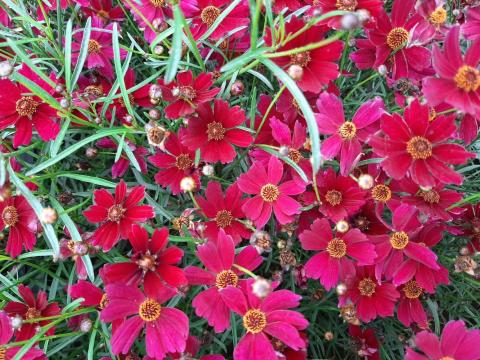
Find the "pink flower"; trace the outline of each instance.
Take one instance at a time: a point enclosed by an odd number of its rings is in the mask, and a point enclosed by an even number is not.
[[[328,291],[335,286],[341,281],[350,276],[354,275],[356,265],[372,265],[376,256],[374,245],[370,243],[369,239],[358,229],[354,229],[350,230],[345,233],[337,233],[333,235],[329,222],[325,219],[316,219],[309,229],[302,232],[299,237],[303,249],[319,251],[315,255],[310,258],[305,265],[306,276],[315,279],[320,279],[320,282]]]
[[[181,269],[176,266],[181,260],[183,256],[183,251],[176,246],[167,247],[168,241],[168,228],[155,229],[150,240],[147,230],[136,224],[133,224],[128,239],[133,248],[129,262],[121,262],[113,264],[106,264],[103,268],[103,276],[105,284],[116,283],[120,283],[123,285],[137,285],[142,283],[146,296],[153,297],[159,296],[165,286],[175,288],[186,284],[187,280]]]
[[[466,22],[462,25],[461,29],[463,34],[467,40],[476,40],[480,39],[480,5],[475,7],[468,7],[468,10],[466,14]]]
[[[102,321],[109,322],[125,319],[123,323],[114,331],[110,343],[114,354],[127,354],[135,340],[139,337],[141,331],[145,328],[145,342],[147,355],[157,359],[164,359],[168,352],[184,352],[189,332],[189,324],[187,316],[181,310],[161,305],[177,293],[169,288],[164,287],[158,292],[156,297],[147,297],[136,287],[112,284],[106,286],[108,304],[102,312],[100,317]]]
[[[81,305],[85,307],[90,307],[94,306],[101,310],[105,308],[108,302],[107,295],[99,288],[93,284],[87,281],[83,280],[79,280],[77,283],[68,287],[68,293],[73,299],[84,298]]]
[[[148,151],[145,147],[137,146],[129,140],[125,140],[126,146],[128,146],[132,152],[140,167],[141,173],[146,174],[147,172],[147,164],[145,160],[145,155],[147,155]],[[114,179],[121,177],[125,174],[130,167],[131,163],[124,151],[122,151],[120,158],[114,163],[111,169],[112,177]],[[118,146],[112,139],[108,138],[102,138],[101,140],[97,141],[96,146],[100,148],[116,150],[117,152]]]
[[[213,112],[210,103],[202,103],[195,109],[198,116],[189,118],[188,125],[185,135],[182,140],[183,144],[193,151],[199,149],[202,157],[206,162],[214,162],[219,161],[224,164],[233,161],[237,154],[233,145],[240,147],[246,147],[250,145],[253,139],[249,132],[237,127],[245,123],[245,113],[238,105],[230,108],[228,103],[223,100],[214,100]]]
[[[195,198],[205,216],[211,220],[205,222],[206,228],[204,233],[207,239],[216,239],[220,229],[224,230],[226,234],[232,236],[235,244],[240,243],[242,239],[246,239],[250,237],[251,232],[238,220],[245,217],[242,207],[246,200],[242,198],[242,194],[236,183],[228,187],[224,196],[220,183],[210,180],[205,191],[205,198],[198,195]]]
[[[408,348],[405,359],[408,360],[446,360],[451,359],[472,360],[476,360],[480,359],[480,347],[477,345],[480,341],[480,329],[468,330],[462,320],[456,321],[449,321],[444,328],[440,339],[434,334],[428,331],[423,331],[417,334],[415,340],[415,347],[424,354],[417,352],[412,348]]]
[[[189,285],[206,285],[210,288],[201,292],[193,299],[192,304],[197,315],[208,320],[209,325],[213,326],[216,332],[224,332],[230,325],[230,312],[220,293],[226,286],[238,286],[243,280],[239,279],[243,273],[234,266],[238,265],[248,270],[252,271],[260,265],[262,260],[257,251],[253,246],[247,246],[235,256],[234,244],[231,237],[227,235],[223,230],[220,230],[216,241],[209,240],[206,244],[198,246],[197,251],[197,255],[200,260],[205,266],[206,270],[194,266],[190,266],[185,269],[185,273],[188,279]]]
[[[242,316],[242,322],[246,333],[240,340],[235,348],[233,356],[235,360],[277,360],[277,355],[268,336],[274,337],[293,350],[305,349],[306,345],[305,341],[300,335],[299,330],[303,330],[308,326],[308,322],[301,313],[287,309],[298,307],[301,297],[288,290],[273,291],[263,299],[258,298],[252,291],[253,279],[240,283],[240,288],[229,286],[220,291],[220,295],[232,311]]]
[[[101,225],[94,233],[92,237],[92,244],[101,246],[104,251],[108,251],[121,239],[126,239],[129,235],[133,224],[146,221],[146,220],[154,217],[154,212],[152,207],[148,205],[137,205],[142,201],[145,196],[145,188],[142,186],[138,186],[131,189],[128,195],[126,184],[122,179],[115,189],[115,198],[105,189],[95,190],[93,195],[94,199],[94,204],[87,209],[83,213],[87,220],[93,223],[101,223]]]
[[[304,186],[292,180],[279,184],[283,176],[283,163],[273,155],[268,162],[268,170],[258,163],[254,163],[250,169],[239,177],[237,183],[241,191],[255,196],[247,201],[243,206],[244,212],[248,218],[255,222],[256,226],[260,228],[264,226],[268,221],[273,211],[277,220],[281,224],[286,224],[294,220],[294,215],[300,214],[300,204],[290,196],[300,194],[305,190]]]
[[[424,329],[428,327],[427,316],[422,304],[420,298],[424,290],[415,280],[410,280],[402,286],[399,289],[401,295],[398,306],[397,313],[398,320],[405,326],[407,327],[414,323],[418,324],[418,326]]]
[[[322,93],[318,99],[317,103],[318,111],[315,115],[320,132],[324,134],[333,135],[322,142],[321,151],[323,157],[328,160],[332,159],[336,156],[340,156],[340,173],[345,176],[354,168],[360,159],[362,152],[362,143],[366,141],[379,128],[375,124],[385,112],[382,99],[378,98],[366,102],[356,111],[351,121],[346,121],[341,100],[333,94],[326,93]]]

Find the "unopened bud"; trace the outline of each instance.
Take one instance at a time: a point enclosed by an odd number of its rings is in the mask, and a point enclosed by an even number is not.
[[[330,341],[332,341],[334,339],[334,335],[331,331],[327,331],[324,335],[325,340]]]
[[[155,46],[154,50],[153,50],[155,55],[162,55],[164,51],[164,47],[160,45],[156,45],[158,46]]]
[[[243,93],[244,89],[244,85],[241,81],[237,80],[232,85],[230,91],[231,95],[236,96],[240,95]]]
[[[289,154],[289,147],[287,146],[281,146],[279,149],[279,154],[282,156],[288,156]]]
[[[149,117],[153,120],[159,120],[161,117],[161,112],[157,109],[150,109],[148,115],[149,113]]]
[[[347,288],[345,284],[343,283],[339,283],[336,287],[336,292],[338,296],[341,296],[345,294],[347,290]]]
[[[17,315],[15,316],[10,318],[11,320],[11,325],[14,330],[18,330],[22,327],[23,323],[23,319],[21,316]]]
[[[180,187],[182,191],[187,192],[191,192],[195,190],[196,188],[196,183],[194,179],[192,177],[188,176],[186,177],[184,177],[180,182]]]
[[[86,318],[84,319],[82,319],[82,320],[79,327],[81,332],[87,333],[91,330],[92,326],[92,322],[90,319]]]
[[[90,159],[94,159],[98,154],[98,150],[96,148],[92,147],[88,147],[85,152],[86,157]]]
[[[202,174],[209,177],[214,175],[214,167],[212,165],[208,164],[204,166],[203,166],[202,170]]]
[[[160,86],[155,84],[154,84],[150,86],[148,94],[151,99],[161,99],[162,95],[162,91]]]
[[[340,22],[343,29],[347,30],[351,30],[356,28],[360,26],[360,22],[358,17],[352,13],[348,13],[344,15],[343,15]]]
[[[347,221],[343,220],[342,220],[338,222],[337,221],[336,227],[336,231],[342,233],[344,233],[348,231],[349,229],[349,225]]]
[[[48,224],[54,224],[57,219],[57,215],[56,210],[50,207],[47,207],[42,209],[40,218],[43,223]]]
[[[358,184],[361,189],[366,190],[371,189],[374,185],[374,181],[373,177],[369,174],[361,174],[358,179]]]
[[[252,291],[256,296],[260,298],[264,298],[270,294],[272,290],[271,282],[268,280],[261,277],[257,277],[252,285]]]
[[[5,79],[9,77],[13,72],[14,68],[12,64],[8,61],[2,61],[4,62],[0,62],[0,77],[1,79]]]
[[[64,109],[65,109],[69,108],[70,104],[68,100],[66,98],[62,98],[59,103],[60,103],[60,106]]]
[[[302,79],[303,75],[303,69],[301,66],[293,64],[293,65],[290,66],[287,71],[288,75],[294,80],[297,81]]]
[[[386,66],[382,64],[382,65],[379,66],[377,70],[380,75],[385,76],[387,74],[387,70],[388,71]]]

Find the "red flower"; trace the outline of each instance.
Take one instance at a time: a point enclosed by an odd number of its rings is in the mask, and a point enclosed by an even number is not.
[[[161,305],[174,296],[176,292],[164,286],[155,298],[147,297],[136,287],[112,284],[106,286],[108,304],[101,313],[101,320],[107,322],[126,319],[113,333],[110,343],[114,354],[127,354],[135,340],[139,337],[141,330],[145,328],[145,342],[147,355],[157,359],[164,359],[168,352],[184,352],[189,332],[189,322],[187,317],[181,310]]]
[[[468,7],[466,15],[466,22],[462,25],[461,29],[463,34],[467,40],[480,40],[480,6],[475,7]]]
[[[378,282],[374,273],[375,271],[373,266],[367,267],[357,267],[357,272],[355,276],[346,280],[347,289],[346,294],[339,297],[339,305],[343,306],[350,301],[356,305],[358,318],[366,322],[373,320],[378,316],[383,317],[393,316],[394,312],[395,304],[400,295],[393,284],[386,282]]]
[[[95,69],[104,76],[110,79],[114,77],[113,67],[111,61],[114,57],[112,43],[112,36],[111,32],[113,28],[113,23],[105,27],[102,19],[94,16],[92,20],[92,28],[102,29],[107,31],[92,30],[88,44],[88,52],[86,60],[88,70],[89,69]],[[75,33],[73,36],[72,49],[72,60],[75,64],[78,59],[84,32],[80,31]],[[120,49],[120,58],[122,59],[126,57],[127,51],[123,49]]]
[[[480,116],[480,72],[477,68],[480,61],[480,53],[478,49],[480,45],[480,41],[474,42],[462,57],[459,38],[460,27],[454,25],[447,35],[444,44],[444,49],[443,54],[435,43],[433,49],[433,66],[439,78],[432,77],[426,78],[423,82],[423,93],[430,104],[434,106],[440,103],[445,102],[459,110],[469,113],[473,115]]]
[[[195,39],[198,39],[204,35],[206,31],[210,28],[220,15],[230,3],[226,0],[198,0],[195,5],[194,10],[191,15],[192,19],[192,33]],[[211,39],[216,40],[221,38],[232,30],[239,28],[243,26],[246,28],[250,21],[250,13],[247,1],[241,1],[220,23],[209,37]],[[246,30],[246,29],[239,31],[237,31],[229,37],[239,39]]]
[[[417,334],[415,338],[415,347],[424,354],[417,353],[413,348],[408,348],[405,359],[408,360],[441,360],[447,359],[478,360],[480,357],[480,348],[478,344],[480,341],[480,330],[476,329],[472,330],[468,330],[462,320],[456,321],[449,321],[444,328],[440,339],[434,334],[428,331],[423,331]]]
[[[422,294],[424,290],[415,280],[410,280],[401,287],[399,288],[401,295],[397,311],[397,315],[398,319],[404,326],[409,327],[411,323],[415,323],[423,329],[428,328],[427,315],[419,298]]]
[[[220,183],[213,181],[209,182],[205,191],[205,198],[201,196],[196,196],[195,198],[205,216],[212,220],[205,222],[206,228],[204,233],[206,238],[216,240],[220,228],[224,230],[226,234],[232,236],[235,244],[241,243],[242,238],[246,239],[250,237],[251,232],[238,220],[245,217],[242,207],[246,200],[242,198],[242,194],[236,184],[231,185],[226,191],[224,196]]]
[[[176,360],[182,360],[186,358],[184,357],[189,355],[194,356],[198,354],[200,350],[201,342],[197,337],[193,336],[189,336],[187,340],[185,351],[182,353],[169,353],[169,359]],[[199,358],[195,356],[195,359],[202,360],[225,360],[222,355],[204,355]],[[153,360],[153,359],[146,357],[142,360]]]
[[[115,198],[105,189],[94,190],[94,204],[87,209],[83,213],[87,220],[93,223],[103,223],[92,235],[92,244],[101,246],[104,251],[108,251],[121,239],[126,239],[129,235],[133,224],[146,221],[146,220],[154,217],[154,212],[152,207],[148,205],[138,205],[143,199],[145,195],[145,188],[142,186],[138,186],[131,189],[127,196],[127,186],[122,179],[115,189]]]
[[[9,229],[9,235],[7,245],[5,251],[13,258],[17,257],[22,251],[22,246],[28,251],[32,250],[36,242],[35,234],[38,229],[38,220],[36,214],[27,201],[23,196],[19,195],[6,198],[4,201],[0,201],[0,230]]]
[[[383,105],[383,101],[379,98],[365,102],[357,111],[353,116],[352,121],[346,121],[341,100],[333,94],[326,93],[322,93],[318,99],[317,103],[318,111],[316,115],[316,119],[320,132],[324,134],[333,135],[322,142],[321,151],[323,157],[328,160],[340,155],[340,173],[345,176],[354,168],[360,159],[362,152],[362,143],[366,141],[379,127],[374,125],[385,112]]]
[[[48,303],[47,296],[44,291],[38,291],[37,295],[35,296],[30,288],[20,284],[18,290],[23,302],[9,301],[3,310],[11,317],[19,316],[24,320],[32,320],[38,318],[54,316],[60,314],[60,308],[56,302]],[[49,324],[52,320],[44,320],[36,322],[23,323],[20,329],[16,333],[15,337],[16,341],[22,341],[27,340],[35,336],[37,327],[41,327]],[[45,334],[46,336],[53,335],[55,331],[55,327],[51,327]]]
[[[253,246],[247,246],[235,256],[235,247],[231,237],[227,235],[223,230],[220,230],[216,241],[209,240],[206,244],[198,246],[197,251],[197,255],[200,260],[205,266],[206,270],[194,266],[190,266],[185,269],[185,273],[188,279],[189,285],[206,285],[210,288],[199,293],[192,301],[192,305],[195,309],[197,315],[204,318],[208,321],[209,325],[213,326],[216,332],[222,332],[230,326],[230,312],[220,293],[227,286],[237,286],[242,282],[239,278],[243,273],[234,266],[238,265],[248,270],[252,271],[260,265],[262,260],[257,251]]]
[[[124,18],[124,12],[120,6],[113,6],[112,0],[75,0],[76,3],[80,4],[82,11],[88,16],[96,16],[106,22],[113,21],[122,21]]]
[[[2,104],[0,111],[0,131],[13,126],[16,130],[12,145],[16,148],[22,145],[26,145],[30,144],[32,136],[32,127],[37,131],[41,139],[45,141],[49,141],[55,139],[60,129],[59,125],[54,119],[58,118],[56,110],[36,96],[23,94],[31,94],[30,90],[21,85],[16,85],[11,80],[0,79],[0,97]],[[23,65],[19,73],[26,77],[47,92],[53,92],[52,87],[40,78],[27,66]]]
[[[240,288],[229,286],[220,291],[220,295],[232,311],[242,316],[242,322],[246,333],[235,347],[233,356],[235,360],[277,360],[277,355],[268,336],[272,336],[294,350],[304,349],[306,345],[305,341],[300,335],[299,330],[303,330],[308,326],[308,322],[301,313],[287,309],[298,307],[301,297],[288,290],[273,291],[263,299],[258,298],[252,291],[253,279],[249,279],[240,284]]]
[[[159,230],[155,230],[150,241],[147,230],[136,224],[131,226],[131,232],[129,236],[129,241],[133,248],[133,252],[130,256],[130,262],[123,262],[112,264],[106,264],[103,268],[103,276],[106,284],[115,283],[119,283],[125,285],[136,285],[143,283],[144,292],[149,297],[154,298],[161,295],[164,287],[168,286],[176,288],[187,283],[187,279],[180,268],[176,266],[181,260],[183,256],[183,251],[175,246],[167,247],[168,241],[168,229],[164,227]]]
[[[461,145],[446,143],[452,136],[456,129],[454,121],[456,116],[439,116],[430,123],[428,106],[421,105],[417,98],[405,110],[403,119],[399,114],[383,115],[381,128],[386,137],[376,136],[370,142],[375,152],[385,158],[381,163],[382,168],[391,177],[398,180],[403,179],[408,172],[414,182],[421,186],[428,187],[435,186],[436,180],[448,184],[452,183],[458,185],[462,183],[462,176],[450,168],[448,164],[462,164],[475,155],[466,151]]]
[[[318,190],[320,194],[321,202],[319,208],[320,212],[333,221],[337,222],[346,218],[356,213],[365,202],[366,192],[360,189],[357,183],[349,177],[341,176],[336,176],[335,171],[330,166],[323,174],[323,176],[317,173],[317,178]]]
[[[366,359],[376,360],[380,360],[379,349],[379,343],[377,338],[375,329],[369,328],[362,329],[359,325],[349,325],[349,334],[352,338],[354,345],[354,347],[358,355]]]
[[[200,104],[195,111],[199,116],[189,118],[187,130],[181,142],[191,150],[195,150],[200,149],[202,158],[207,162],[213,162],[220,161],[225,164],[233,161],[237,154],[233,146],[246,147],[250,145],[253,139],[249,132],[236,127],[245,123],[245,116],[244,112],[239,106],[229,107],[227,102],[223,100],[215,100],[213,112],[209,103]]]
[[[173,195],[177,195],[181,192],[180,183],[183,178],[189,176],[194,178],[197,184],[197,188],[199,185],[199,180],[197,172],[195,172],[195,167],[194,163],[195,157],[195,151],[189,150],[186,146],[182,145],[181,140],[185,132],[181,129],[178,135],[174,134],[169,135],[165,143],[165,153],[158,153],[148,158],[151,163],[160,169],[155,176],[155,182],[164,187],[169,187]]]
[[[167,119],[174,119],[187,116],[195,112],[199,104],[209,102],[217,95],[221,88],[216,87],[210,90],[213,84],[211,73],[200,73],[194,80],[193,75],[191,70],[177,73],[177,82],[172,82],[166,85],[162,79],[158,80],[159,83],[162,89],[162,99],[172,103],[164,109]]]
[[[126,145],[129,147],[138,163],[142,174],[147,174],[147,164],[145,160],[145,156],[149,153],[147,149],[143,146],[138,147],[133,143],[129,140],[125,140]],[[120,158],[114,163],[111,169],[112,177],[114,179],[122,176],[126,173],[129,168],[131,164],[129,159],[123,150]],[[97,141],[96,146],[100,148],[117,150],[119,145],[109,138],[102,138],[101,140]]]
[[[68,293],[73,299],[84,298],[81,305],[85,307],[96,307],[100,310],[104,309],[108,302],[107,295],[99,288],[93,284],[87,281],[83,280],[79,280],[76,284],[68,287]]]
[[[303,76],[297,83],[301,90],[317,93],[321,92],[323,87],[328,84],[330,80],[335,80],[339,76],[338,66],[335,62],[340,58],[343,48],[343,42],[337,40],[324,46],[312,50],[299,53],[289,56],[277,57],[273,58],[276,64],[285,68],[291,65],[297,65],[303,68]],[[317,26],[313,26],[288,42],[287,44],[277,49],[278,52],[282,52],[287,51],[321,41],[323,40],[325,31]],[[293,16],[290,21],[286,23],[284,33],[285,37],[295,33],[305,26],[305,22]],[[266,33],[265,41],[267,46],[272,46],[272,29]]]
[[[8,342],[12,339],[13,335],[13,330],[10,317],[3,311],[0,311],[0,355],[2,355],[2,359],[9,360],[13,359],[18,352],[23,346],[9,346],[5,349],[2,345],[8,345]],[[23,360],[47,360],[46,356],[42,350],[34,348],[30,348],[22,357]]]
[[[81,234],[81,239],[73,240],[68,230],[69,229],[64,228],[64,231],[67,238],[61,239],[60,244],[60,258],[63,260],[70,258],[74,261],[77,275],[79,279],[83,279],[83,280],[87,278],[87,271],[82,257],[94,252],[94,250],[90,243],[90,238],[92,234],[88,233]]]
[[[321,9],[323,13],[327,13],[331,11],[343,10],[344,11],[351,11],[366,10],[370,16],[372,21],[375,21],[375,18],[382,12],[384,3],[382,0],[319,0],[312,2]],[[341,29],[341,16],[335,16],[328,19],[327,22],[329,26],[335,29]]]
[[[356,265],[372,265],[376,256],[374,245],[370,243],[369,239],[358,229],[354,229],[350,230],[345,233],[336,233],[334,237],[329,223],[327,219],[316,219],[309,229],[302,232],[299,237],[303,249],[319,251],[319,252],[310,258],[305,265],[306,276],[315,279],[320,279],[320,283],[328,290],[329,290],[348,277],[354,275]]]
[[[260,228],[266,224],[270,217],[273,211],[277,220],[281,224],[286,224],[293,221],[295,215],[300,213],[300,204],[291,197],[291,195],[297,195],[303,192],[306,187],[292,180],[279,184],[283,175],[283,163],[273,155],[269,161],[268,170],[258,163],[254,163],[248,172],[244,173],[239,177],[237,182],[240,190],[246,193],[256,195],[248,200],[243,204],[243,210],[247,217],[255,222],[256,226]]]

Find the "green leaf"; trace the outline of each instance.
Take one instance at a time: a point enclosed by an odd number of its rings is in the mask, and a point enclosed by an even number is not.
[[[312,144],[313,170],[314,174],[317,173],[321,166],[320,140],[318,127],[315,118],[314,114],[302,91],[298,87],[294,80],[279,67],[270,60],[264,58],[259,60],[262,63],[282,81],[295,99],[301,110],[307,123],[310,139]]]
[[[67,173],[69,172],[65,173],[56,174],[57,177],[65,177],[96,185],[104,187],[115,188],[116,184],[113,182],[100,178],[81,174],[75,173]]]
[[[220,70],[222,72],[227,72],[232,70],[237,69],[250,62],[251,60],[256,59],[262,54],[269,49],[265,48],[260,48],[253,51],[250,51],[238,57],[224,65]]]
[[[182,45],[183,25],[182,21],[183,15],[179,5],[175,4],[173,8],[174,22],[174,30],[171,48],[171,52],[169,58],[166,68],[165,78],[165,82],[168,84],[175,78],[178,68],[179,63],[182,55]]]
[[[46,250],[42,250],[30,251],[26,253],[24,253],[18,256],[18,259],[24,259],[34,257],[53,257],[54,255],[53,251],[49,249],[44,249]]]
[[[30,176],[35,174],[57,163],[67,157],[81,148],[86,145],[98,139],[109,136],[119,134],[130,131],[129,129],[125,128],[117,128],[111,129],[102,130],[88,137],[81,140],[67,149],[60,153],[55,157],[48,160],[36,166],[25,174],[26,176]]]
[[[66,118],[58,135],[54,142],[52,144],[50,150],[50,157],[55,157],[60,149],[60,147],[67,132],[70,124],[70,119]]]
[[[67,92],[70,94],[72,89],[71,86],[71,64],[72,56],[71,52],[72,48],[72,21],[70,18],[67,23],[65,35],[65,39],[64,52],[65,58],[64,56],[65,72],[65,79]]]
[[[83,36],[76,65],[73,74],[71,81],[71,89],[74,88],[80,76],[85,62],[88,54],[88,44],[90,39],[91,29],[91,18],[89,17],[86,22],[83,32]]]
[[[41,217],[43,207],[39,201],[16,175],[15,171],[11,167],[9,163],[7,166],[7,171],[8,171],[10,180],[14,183],[18,191],[25,197],[27,201],[35,212],[39,220]],[[42,226],[44,230],[43,234],[52,250],[55,257],[58,257],[60,253],[60,249],[58,240],[54,229],[51,224],[44,224],[43,222],[39,221]]]
[[[119,40],[118,27],[116,22],[114,22],[113,27],[112,40],[114,56],[114,63],[115,73],[117,77],[117,80],[119,83],[121,94],[124,101],[125,106],[129,114],[133,116],[134,114],[128,95],[124,80],[124,74],[122,70],[121,58],[120,51]]]

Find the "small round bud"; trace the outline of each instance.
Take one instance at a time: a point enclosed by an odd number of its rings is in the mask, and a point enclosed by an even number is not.
[[[162,91],[160,86],[155,84],[154,84],[150,86],[148,93],[150,98],[153,99],[161,99],[162,95]]]
[[[180,95],[180,89],[178,87],[174,87],[176,88],[173,88],[171,92],[172,92],[172,95],[176,97]]]
[[[153,27],[157,30],[160,30],[163,25],[164,21],[164,20],[160,18],[157,18],[152,21],[152,23]]]
[[[240,81],[238,80],[234,82],[231,87],[230,92],[232,96],[238,96],[242,94],[244,90],[244,84]]]
[[[288,75],[294,80],[297,81],[302,79],[303,75],[303,69],[301,66],[293,64],[293,65],[290,66],[287,71]]]
[[[286,241],[284,240],[279,240],[277,243],[277,247],[280,249],[285,249],[287,245]]]
[[[0,62],[0,77],[1,79],[5,79],[9,77],[13,72],[14,68],[12,64],[8,61],[2,61],[4,62]]]
[[[455,8],[452,12],[452,13],[454,16],[458,16],[460,14],[460,10],[456,9]]]
[[[214,167],[212,165],[208,164],[204,166],[203,166],[202,170],[202,174],[209,177],[214,175]]]
[[[382,64],[382,65],[379,66],[377,70],[380,75],[384,76],[386,75],[388,71],[386,66]]]
[[[326,333],[325,331],[324,337],[326,341],[332,341],[334,339],[334,335],[331,331],[327,331]]]
[[[356,28],[360,26],[360,22],[358,17],[352,13],[348,13],[344,15],[343,15],[340,22],[341,22],[341,27],[346,30],[351,30]]]
[[[358,184],[361,189],[366,190],[371,189],[374,185],[374,180],[372,176],[368,174],[361,174],[358,179]]]
[[[94,122],[97,124],[101,124],[102,122],[102,120],[101,119],[97,117],[97,118],[94,119]]]
[[[11,320],[11,325],[14,330],[18,330],[22,327],[23,323],[23,320],[21,316],[17,315],[15,316],[10,318]]]
[[[461,255],[465,256],[470,254],[470,249],[469,251],[468,247],[462,247],[459,252]]]
[[[94,159],[98,154],[98,150],[96,148],[92,147],[88,147],[85,152],[86,157],[90,159]]]
[[[336,292],[338,296],[341,296],[345,294],[347,290],[347,288],[345,284],[343,283],[339,283],[336,287]]]
[[[348,44],[351,48],[352,47],[356,46],[356,40],[355,38],[351,38],[348,40]]]
[[[62,93],[63,93],[64,89],[63,85],[59,84],[57,86],[56,84],[55,91],[55,92],[59,94]]]
[[[257,277],[252,285],[252,292],[257,296],[260,298],[264,298],[270,294],[272,290],[271,282],[268,280],[261,277]]]
[[[161,117],[161,112],[157,109],[150,109],[148,114],[151,119],[154,120],[159,120]]]
[[[322,15],[323,9],[320,7],[318,7],[313,10],[312,15],[314,17],[318,17]]]
[[[155,46],[155,47],[153,51],[155,55],[162,55],[164,51],[164,47],[160,45],[159,45]]]
[[[133,121],[133,117],[131,115],[127,115],[123,118],[123,122],[127,125],[131,125]]]
[[[282,156],[288,156],[289,154],[289,147],[287,146],[281,146],[279,149],[279,154]]]
[[[344,233],[348,231],[349,229],[349,225],[347,221],[343,220],[342,220],[338,222],[337,221],[336,227],[336,231],[342,233]]]
[[[42,209],[40,218],[43,223],[48,224],[54,224],[57,219],[57,215],[56,210],[50,207],[47,207]]]
[[[360,9],[356,11],[355,14],[360,22],[363,23],[364,23],[370,20],[371,17],[369,11],[365,9]]]
[[[82,319],[82,320],[79,327],[81,332],[87,333],[91,330],[92,326],[92,322],[90,319],[86,318],[84,319]]]
[[[64,109],[68,109],[70,105],[69,101],[66,98],[62,98],[59,103],[60,103],[60,106]]]
[[[196,189],[196,185],[195,181],[192,177],[188,176],[186,177],[184,177],[180,182],[180,187],[182,191],[187,192],[191,192],[195,190]]]
[[[201,223],[198,223],[196,226],[196,228],[197,232],[202,233],[206,230],[206,228],[205,224]]]

